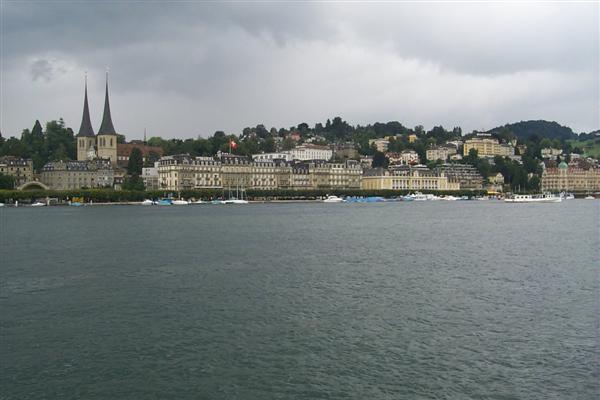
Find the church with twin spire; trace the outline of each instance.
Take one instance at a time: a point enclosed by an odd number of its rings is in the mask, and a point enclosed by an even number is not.
[[[95,134],[91,122],[88,103],[87,86],[87,76],[85,82],[83,113],[80,129],[76,136],[77,146],[77,161],[83,161],[97,159],[109,159],[112,165],[117,165],[117,133],[114,128],[111,116],[109,100],[108,79],[107,73],[106,81],[104,111],[101,124],[97,134]]]

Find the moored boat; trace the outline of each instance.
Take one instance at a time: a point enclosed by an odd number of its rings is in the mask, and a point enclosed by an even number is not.
[[[516,203],[554,203],[561,202],[562,198],[556,195],[548,193],[542,194],[514,194],[504,199],[505,202]]]
[[[175,205],[187,205],[190,203],[187,201],[182,199],[178,199],[176,200],[172,200],[172,204]]]
[[[325,203],[340,203],[344,202],[344,199],[340,197],[333,195],[329,195],[331,196],[327,196],[327,198],[322,201]]]
[[[141,202],[141,205],[154,205],[154,202],[153,201],[149,199],[145,199],[145,200]]]
[[[46,203],[41,202],[37,201],[36,202],[31,204],[32,207],[37,207],[46,206]]]

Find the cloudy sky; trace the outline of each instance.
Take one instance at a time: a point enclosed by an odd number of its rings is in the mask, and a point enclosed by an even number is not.
[[[1,1],[1,131],[4,136],[18,135],[38,118],[43,122],[61,117],[77,132],[81,119],[84,74],[87,70],[92,123],[97,131],[102,117],[104,74],[109,66],[112,114],[115,128],[130,139],[141,138],[146,127],[149,136],[182,137],[208,136],[218,129],[237,134],[246,126],[289,127],[305,121],[310,125],[338,115],[354,125],[397,120],[408,126],[462,126],[464,131],[487,129],[510,122],[532,119],[554,120],[579,132],[600,129],[599,34],[599,2],[578,3],[466,2],[332,2],[254,3],[103,1]]]

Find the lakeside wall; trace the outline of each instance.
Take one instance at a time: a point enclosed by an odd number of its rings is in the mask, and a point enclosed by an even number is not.
[[[0,202],[7,203],[16,201],[26,202],[50,198],[66,201],[74,197],[83,197],[86,202],[91,201],[100,203],[111,202],[131,202],[168,197],[170,195],[187,199],[193,198],[206,200],[227,197],[229,192],[218,189],[184,190],[180,192],[164,191],[138,191],[103,189],[79,189],[62,191],[56,190],[0,190]],[[368,196],[393,197],[407,194],[415,191],[403,190],[340,190],[325,189],[321,190],[246,190],[248,200],[304,200],[317,199],[328,195],[349,196]],[[469,196],[485,195],[486,191],[472,191],[468,190],[456,191],[433,191],[422,191],[438,195]]]

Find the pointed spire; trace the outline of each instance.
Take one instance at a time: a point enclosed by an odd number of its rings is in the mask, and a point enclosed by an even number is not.
[[[147,144],[146,129],[145,127],[144,130],[144,144]]]
[[[90,118],[88,102],[87,89],[87,72],[85,78],[84,105],[83,109],[83,113],[81,125],[77,136],[94,136],[94,133]]]
[[[108,82],[108,70],[106,73],[106,84],[105,101],[103,117],[101,125],[97,135],[117,135],[113,125],[111,117],[109,101]]]

